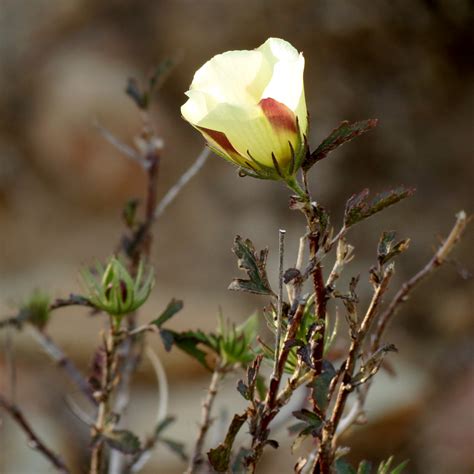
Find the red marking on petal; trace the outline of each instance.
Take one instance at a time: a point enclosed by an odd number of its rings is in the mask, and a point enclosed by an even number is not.
[[[286,105],[271,98],[264,98],[259,102],[259,106],[262,108],[263,112],[267,118],[274,127],[286,130],[297,134],[297,124],[294,112],[286,106]]]
[[[206,134],[228,153],[233,153],[238,154],[237,150],[236,150],[228,139],[226,135],[222,132],[198,126],[197,128],[201,130]]]

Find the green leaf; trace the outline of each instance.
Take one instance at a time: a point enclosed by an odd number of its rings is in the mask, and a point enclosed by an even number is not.
[[[395,456],[391,456],[390,458],[385,461],[382,461],[379,466],[377,472],[377,474],[400,474],[406,466],[407,465],[409,461],[407,460],[401,463],[393,469],[391,471],[391,466],[393,462]]]
[[[237,385],[237,389],[244,399],[248,400],[252,399],[250,398],[251,396],[249,391],[249,387],[242,381],[244,380],[239,380]]]
[[[336,128],[330,134],[317,148],[317,149],[308,156],[303,163],[302,167],[304,171],[308,170],[316,163],[327,157],[329,153],[348,141],[373,129],[377,124],[377,119],[369,119],[364,121],[354,122],[344,121]]]
[[[310,410],[303,408],[302,410],[294,411],[292,413],[294,417],[305,422],[308,425],[316,427],[318,427],[322,424],[320,417],[315,413],[310,411]]]
[[[361,462],[358,467],[357,474],[371,474],[372,468],[372,467],[371,463],[365,460],[361,461]]]
[[[165,329],[160,329],[160,333],[166,350],[169,351],[173,345],[174,345],[195,359],[207,369],[212,370],[207,363],[206,359],[207,353],[197,346],[202,345],[217,353],[218,353],[218,344],[214,334],[207,335],[201,331],[188,331],[181,333]]]
[[[379,264],[384,265],[396,256],[401,253],[408,249],[410,239],[405,239],[395,243],[396,231],[384,231],[381,236],[379,242],[377,251]]]
[[[150,325],[154,325],[159,328],[166,322],[170,319],[183,308],[183,303],[181,300],[177,300],[173,298],[159,317],[151,322]]]
[[[164,58],[155,69],[149,80],[149,90],[146,98],[149,102],[151,96],[157,87],[158,89],[176,64],[176,60],[171,58]]]
[[[157,439],[163,431],[175,421],[175,417],[173,416],[168,416],[165,418],[156,426],[154,435]]]
[[[17,317],[19,327],[23,321],[27,321],[34,326],[41,330],[46,326],[50,318],[50,307],[51,299],[49,295],[40,290],[35,290],[21,307],[19,315]]]
[[[416,189],[412,188],[407,188],[403,186],[399,186],[399,187],[376,195],[370,202],[368,200],[369,190],[365,189],[359,193],[350,197],[346,204],[344,222],[345,226],[349,227],[398,202],[413,195]]]
[[[351,383],[354,387],[363,384],[376,374],[381,366],[384,358],[388,352],[398,352],[396,346],[392,344],[387,344],[380,348],[368,358],[353,377]]]
[[[332,380],[336,374],[336,371],[331,363],[326,360],[322,360],[322,371],[321,373],[310,386],[312,387],[312,396],[320,410],[324,411],[327,407],[329,402],[327,398],[329,387]]]
[[[409,462],[409,460],[405,460],[393,469],[390,474],[401,474]]]
[[[238,363],[245,366],[253,360],[255,356],[255,351],[251,348],[257,337],[258,322],[257,313],[255,313],[240,325],[236,326],[228,322],[226,323],[221,317],[217,337],[219,341],[219,353],[222,360],[225,364],[234,364]]]
[[[122,216],[128,228],[132,229],[134,227],[136,220],[136,212],[138,208],[139,203],[139,199],[129,199],[126,203],[122,212]]]
[[[266,263],[268,252],[268,248],[263,249],[258,253],[256,252],[252,242],[248,239],[244,241],[240,236],[236,236],[232,250],[238,259],[238,264],[239,268],[246,271],[249,279],[234,279],[228,287],[229,290],[242,291],[263,295],[272,295],[273,293],[269,284],[266,272]]]
[[[226,472],[229,466],[232,447],[236,436],[247,419],[247,412],[242,415],[235,414],[230,425],[224,441],[217,447],[212,449],[207,453],[209,461],[214,469],[218,472]]]
[[[342,459],[337,459],[334,464],[335,472],[337,474],[357,474],[355,470],[352,466]]]
[[[105,433],[103,435],[105,441],[111,448],[119,451],[126,454],[135,454],[140,451],[141,447],[139,438],[135,434],[130,431],[126,430],[113,430]]]

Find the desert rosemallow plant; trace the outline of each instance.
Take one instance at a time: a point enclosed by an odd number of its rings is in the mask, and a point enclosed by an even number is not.
[[[181,108],[182,116],[203,134],[211,149],[220,156],[240,167],[243,174],[265,179],[292,181],[306,154],[306,141],[308,122],[303,80],[304,58],[290,43],[278,38],[271,38],[255,50],[229,51],[215,56],[207,62],[195,73],[190,89],[186,93],[188,100]]]
[[[0,320],[0,328],[10,326],[20,330],[26,325],[35,339],[65,372],[89,401],[91,412],[80,417],[90,424],[90,474],[99,474],[107,468],[115,473],[140,472],[155,446],[165,445],[185,460],[184,445],[162,435],[174,418],[166,415],[168,395],[165,374],[145,335],[158,332],[167,351],[177,347],[213,372],[202,407],[198,432],[186,474],[205,472],[255,472],[267,447],[279,448],[273,436],[275,419],[300,387],[309,389],[306,405],[291,413],[298,422],[288,428],[296,436],[291,450],[303,449],[300,443],[310,436],[314,439],[311,452],[303,452],[295,466],[295,473],[331,474],[335,472],[372,473],[370,465],[364,460],[355,471],[343,458],[347,450],[341,443],[343,434],[364,416],[367,393],[385,355],[395,350],[394,344],[385,344],[385,331],[399,306],[405,301],[414,288],[444,262],[464,231],[469,218],[461,211],[452,230],[425,267],[402,285],[389,304],[382,303],[394,271],[394,259],[408,248],[408,238],[398,241],[394,232],[383,232],[378,244],[376,263],[369,272],[373,293],[367,308],[357,297],[358,276],[351,279],[347,293],[339,277],[355,253],[346,239],[352,226],[411,195],[414,190],[401,186],[369,198],[368,188],[347,199],[342,226],[337,233],[327,211],[311,198],[307,177],[308,170],[340,146],[375,127],[377,121],[343,122],[311,152],[306,141],[308,126],[303,83],[304,58],[288,42],[271,38],[254,51],[232,51],[214,57],[196,73],[181,114],[206,137],[211,149],[240,168],[240,174],[285,182],[297,195],[290,198],[290,208],[304,213],[306,224],[295,265],[285,267],[285,230],[279,232],[278,289],[271,287],[266,268],[268,249],[258,251],[250,240],[236,236],[233,250],[246,277],[234,279],[228,289],[258,294],[271,300],[264,311],[275,340],[262,341],[258,334],[259,312],[238,326],[221,318],[217,331],[206,333],[198,329],[178,332],[167,327],[168,321],[184,307],[182,302],[173,298],[158,317],[138,327],[135,313],[147,301],[154,283],[154,272],[149,260],[152,222],[157,219],[157,211],[203,164],[201,155],[159,204],[156,200],[156,180],[160,156],[155,144],[159,138],[152,129],[148,111],[151,95],[168,63],[159,66],[144,90],[132,79],[126,91],[143,113],[144,123],[140,139],[147,143],[135,157],[148,174],[148,190],[144,220],[140,222],[129,202],[125,208],[126,233],[114,255],[107,262],[81,272],[86,294],[52,301],[49,296],[36,291],[19,309],[17,316]],[[48,333],[51,314],[59,308],[78,304],[109,315],[87,379]],[[142,440],[120,420],[127,406],[132,378],[144,354],[149,355],[160,382],[158,419],[149,436]],[[206,437],[213,420],[213,404],[223,378],[242,369],[247,369],[237,384],[238,393],[248,402],[244,412],[234,414],[222,443],[206,452]],[[46,445],[16,404],[0,393],[0,409],[6,410],[27,435],[32,444],[61,473],[71,472],[58,454]],[[327,303],[331,300],[343,307],[349,335],[344,339],[337,315]],[[392,457],[377,468],[377,474],[399,474],[407,462],[391,468]],[[336,248],[333,270],[322,260]],[[247,437],[240,447],[236,436],[245,424]],[[274,367],[269,378],[261,368],[265,359]],[[300,187],[295,174],[300,170],[304,187]],[[337,339],[338,349],[332,353],[331,344]],[[306,264],[304,246],[310,251]]]

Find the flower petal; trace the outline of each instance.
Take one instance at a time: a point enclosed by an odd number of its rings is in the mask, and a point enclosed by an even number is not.
[[[235,104],[255,104],[270,80],[272,72],[272,68],[264,58],[261,52],[255,50],[245,51],[230,51],[215,56],[201,67],[195,74],[190,89],[205,92],[217,101]]]
[[[277,129],[280,129],[297,134],[297,127],[295,115],[287,106],[280,102],[279,102],[272,98],[265,98],[260,101],[259,104],[263,112],[271,124]]]
[[[258,162],[266,166],[273,167],[272,152],[277,160],[284,167],[292,158],[289,141],[294,148],[300,138],[296,133],[285,128],[275,127],[267,117],[259,105],[243,108],[229,104],[220,104],[199,122],[198,127],[202,127],[223,132],[235,150],[244,157],[250,155]]]
[[[224,156],[228,158],[235,163],[239,165],[245,165],[246,159],[240,155],[236,149],[233,146],[225,134],[225,133],[207,128],[198,126],[196,127],[203,135],[209,143],[211,147],[215,149],[215,151]]]
[[[307,112],[304,94],[304,88],[303,75],[305,62],[303,55],[299,53],[291,44],[283,40],[275,38],[269,38],[259,49],[265,57],[273,66],[273,73],[270,81],[262,94],[262,99],[267,98],[272,98],[284,104],[296,113],[302,133],[306,133],[307,125]]]
[[[211,110],[216,106],[217,102],[210,95],[198,90],[189,90],[186,94],[188,98],[187,102],[181,106],[181,113],[184,118],[192,124],[196,124]]]

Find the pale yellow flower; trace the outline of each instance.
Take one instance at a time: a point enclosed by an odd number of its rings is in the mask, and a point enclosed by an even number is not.
[[[301,164],[306,148],[305,142],[308,124],[303,80],[304,58],[292,45],[282,39],[270,38],[256,50],[230,51],[215,56],[201,67],[195,74],[190,89],[186,94],[189,100],[181,107],[182,116],[202,133],[211,148],[219,155],[245,169],[249,174],[264,178],[275,179],[294,174]]]

